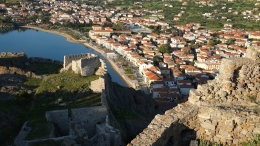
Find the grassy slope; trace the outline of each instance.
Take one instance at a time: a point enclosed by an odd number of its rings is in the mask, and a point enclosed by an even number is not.
[[[13,100],[0,101],[0,135],[0,145],[5,144],[9,145],[12,144],[14,139],[17,135],[23,123],[28,120],[29,122],[27,126],[32,127],[32,132],[25,138],[29,140],[31,139],[42,138],[48,136],[49,132],[49,128],[45,116],[46,111],[54,110],[69,109],[75,108],[97,106],[101,105],[101,94],[94,94],[89,92],[89,86],[91,81],[98,79],[99,76],[94,75],[87,77],[83,77],[70,71],[69,72],[49,75],[45,80],[30,78],[25,78],[25,85],[36,88],[37,87],[35,95],[30,95],[35,97],[31,103],[18,103]],[[56,104],[57,98],[61,98],[65,104],[64,106],[60,106]],[[77,98],[74,97],[79,94],[83,94]],[[6,127],[5,123],[8,123]],[[1,133],[5,133],[4,136]],[[56,87],[59,86],[59,89]]]

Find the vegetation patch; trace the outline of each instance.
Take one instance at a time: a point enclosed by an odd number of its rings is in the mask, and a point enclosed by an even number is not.
[[[199,141],[199,146],[222,146],[222,144],[215,143],[205,140],[201,139],[197,140]]]
[[[12,145],[14,140],[19,132],[25,120],[26,113],[24,107],[17,106],[15,102],[15,100],[1,100],[0,105],[0,144],[3,145]]]
[[[123,107],[122,107],[118,108],[118,109],[114,111],[116,118],[120,120],[133,119],[139,119],[139,116],[132,111],[131,109]]]
[[[242,146],[259,146],[260,144],[260,135],[254,135],[254,138],[252,140],[245,142],[242,143]]]
[[[131,67],[128,66],[124,66],[123,68],[125,72],[125,74],[133,74],[133,72],[131,68]]]
[[[32,87],[39,87],[41,82],[42,82],[42,79],[34,78],[26,78],[25,77],[24,82],[25,80],[24,85]]]
[[[129,79],[133,80],[137,80],[136,79],[134,75],[127,75]]]
[[[99,78],[99,76],[95,75],[84,77],[78,74],[76,74],[72,71],[67,71],[69,72],[65,72],[58,74],[54,74],[49,76],[41,82],[40,86],[37,89],[36,94],[40,94],[44,92],[55,92],[60,91],[73,92],[75,91],[79,92],[83,92],[88,91],[91,81],[95,80]]]
[[[59,72],[62,67],[62,65],[51,63],[45,63],[35,62],[37,63],[30,64],[29,70],[33,71],[34,73],[38,75],[49,74],[55,74],[59,73]]]

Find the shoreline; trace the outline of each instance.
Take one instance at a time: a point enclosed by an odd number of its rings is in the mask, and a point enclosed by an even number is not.
[[[46,30],[38,27],[32,26],[22,26],[22,28],[28,28],[37,30],[45,32],[54,34],[59,35],[66,38],[67,41],[72,43],[83,44],[84,46],[97,52],[105,58],[111,66],[119,75],[122,80],[126,83],[127,87],[132,87],[133,89],[133,87],[129,82],[129,81],[122,77],[121,74],[116,67],[115,63],[111,60],[106,58],[106,56],[104,56],[102,50],[101,50],[94,46],[88,43],[84,40],[81,41],[79,40],[74,39],[73,37],[65,33],[60,32],[53,30]]]

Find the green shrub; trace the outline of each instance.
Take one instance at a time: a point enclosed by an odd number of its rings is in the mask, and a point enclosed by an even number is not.
[[[245,142],[242,143],[242,146],[259,146],[260,144],[260,135],[254,135],[253,139],[249,141]]]
[[[33,99],[31,95],[31,94],[28,93],[24,90],[23,90],[18,93],[14,95],[15,102],[18,104],[25,105],[25,104],[29,104],[32,100]]]

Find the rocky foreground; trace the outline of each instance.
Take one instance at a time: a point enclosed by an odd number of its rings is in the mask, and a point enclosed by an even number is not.
[[[176,145],[184,145],[198,143],[193,139],[201,139],[209,141],[213,143],[218,143],[226,145],[239,145],[244,142],[253,139],[253,135],[260,134],[260,91],[260,48],[255,47],[247,48],[246,58],[230,59],[223,59],[220,67],[219,74],[214,80],[210,81],[206,84],[199,86],[197,90],[191,90],[189,97],[189,101],[170,110],[166,111],[164,115],[157,115],[152,121],[147,128],[134,139],[128,145]]]

